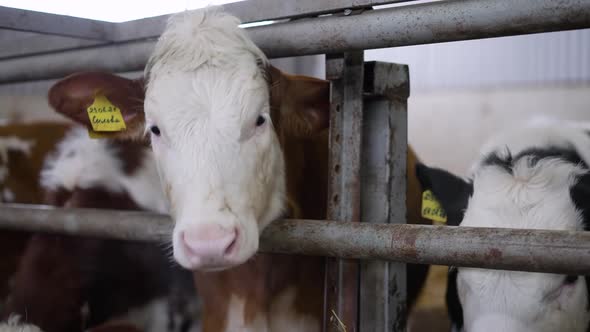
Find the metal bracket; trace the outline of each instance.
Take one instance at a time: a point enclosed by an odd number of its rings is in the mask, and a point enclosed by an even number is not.
[[[330,128],[330,145],[328,203],[328,219],[360,222],[360,197],[361,193],[360,174],[360,168],[363,109],[363,74],[364,70],[363,51],[338,55],[327,55],[326,66],[326,77],[332,80]],[[326,271],[324,325],[326,331],[340,332],[345,331],[350,332],[358,330],[358,276],[359,262],[354,260],[327,258]]]
[[[367,62],[365,66],[364,90],[365,94],[365,108],[363,122],[363,137],[361,177],[362,181],[361,212],[362,220],[371,223],[383,223],[387,224],[406,223],[406,210],[407,102],[409,94],[409,66],[378,62]],[[406,295],[407,287],[406,264],[371,260],[361,261],[360,276],[360,325],[364,331],[405,331],[406,315]]]

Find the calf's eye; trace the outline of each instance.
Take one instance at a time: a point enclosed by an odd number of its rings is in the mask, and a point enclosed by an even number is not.
[[[150,127],[150,130],[154,135],[159,136],[160,136],[161,133],[159,128],[155,125]]]
[[[265,118],[261,115],[259,115],[256,121],[256,126],[260,126],[265,123]]]

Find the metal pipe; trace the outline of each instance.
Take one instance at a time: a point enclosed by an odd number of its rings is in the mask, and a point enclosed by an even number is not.
[[[299,220],[279,220],[267,227],[261,237],[261,251],[266,252],[313,255],[361,259],[378,259],[411,263],[434,264],[523,271],[546,272],[576,275],[590,275],[590,232],[505,229],[501,228],[480,228],[346,222]],[[58,209],[25,205],[1,205],[0,210],[0,228],[52,232],[127,240],[162,241],[168,239],[172,225],[169,217],[150,213],[85,209]]]
[[[172,222],[168,216],[146,212],[132,211],[87,209],[64,209],[41,205],[13,204],[0,204],[0,228],[15,230],[34,231],[86,236],[122,240],[145,241],[166,241],[171,234]]]
[[[143,69],[154,46],[155,41],[142,41],[98,47],[87,47],[74,50],[8,59],[0,61],[0,83],[9,83],[60,78],[76,72],[88,70],[100,70],[112,72],[135,71]]]
[[[337,12],[343,12],[347,9],[357,9],[388,4],[394,3],[414,1],[416,0],[326,0],[319,1],[313,0],[282,1],[270,0],[249,0],[229,3],[222,6],[223,10],[239,18],[242,23],[248,23],[252,22],[306,17]],[[126,41],[156,37],[160,35],[164,29],[170,15],[161,15],[161,16],[145,18],[126,22],[118,23],[113,37],[114,41]]]
[[[347,51],[411,45],[564,30],[590,28],[590,0],[555,1],[551,0],[487,0],[457,0],[424,3],[370,11],[357,15],[320,17],[251,28],[247,29],[253,39],[269,57],[278,57],[330,53],[339,53]],[[59,52],[0,61],[0,83],[4,83],[60,77],[81,70],[127,71],[142,69],[153,47],[153,42],[140,42],[90,48],[67,52]]]
[[[44,34],[72,37],[86,39],[104,41],[110,40],[116,27],[116,23],[107,22],[63,15],[52,14],[40,12],[0,6],[0,29],[34,32]]]

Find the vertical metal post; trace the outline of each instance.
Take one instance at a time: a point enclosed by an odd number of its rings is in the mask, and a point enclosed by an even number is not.
[[[360,198],[361,192],[360,171],[363,107],[363,86],[364,56],[362,51],[339,55],[327,55],[326,66],[326,77],[332,81],[330,129],[330,160],[329,164],[330,176],[328,194],[328,219],[360,222]],[[357,260],[327,258],[326,270],[324,318],[324,330],[332,332],[351,332],[358,331],[359,264]]]
[[[406,223],[406,213],[407,103],[409,92],[409,75],[408,66],[375,62],[365,63],[365,107],[363,123],[362,168],[361,177],[363,185],[362,189],[361,210],[362,220],[374,223]],[[363,331],[378,331],[382,332],[405,331],[406,307],[406,265],[402,263],[394,263],[370,260],[361,261],[360,270],[360,325]]]

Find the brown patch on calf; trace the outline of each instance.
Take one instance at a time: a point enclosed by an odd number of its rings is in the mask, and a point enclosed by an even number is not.
[[[17,272],[10,299],[3,313],[3,317],[16,313],[38,326],[45,332],[78,332],[88,327],[103,323],[111,318],[125,314],[130,308],[145,304],[156,297],[164,296],[171,278],[169,264],[165,256],[155,244],[150,244],[57,235],[37,234],[30,240]],[[99,188],[76,189],[70,192],[62,189],[47,195],[48,199],[62,207],[81,208],[102,208],[126,210],[138,210],[137,206],[127,193],[115,193]],[[90,312],[85,316],[82,309],[87,304]]]
[[[321,80],[284,74],[271,67],[271,114],[276,132],[283,150],[286,168],[287,202],[291,214],[287,216],[308,219],[325,219],[326,211],[328,172],[328,136],[329,104],[329,82]],[[233,295],[245,301],[244,320],[250,324],[260,315],[269,315],[274,300],[290,288],[295,289],[294,315],[305,315],[317,319],[319,329],[323,315],[325,259],[320,257],[272,254],[257,254],[254,258],[242,265],[227,271],[203,273],[195,272],[196,285],[204,300],[203,332],[223,331],[226,326],[229,302]],[[408,148],[408,223],[429,223],[420,216],[421,195],[422,191],[414,173],[417,159],[412,150]],[[408,265],[408,307],[411,306],[424,282],[428,269],[426,265]]]
[[[323,282],[317,282],[323,280],[323,273],[324,259],[320,257],[309,257],[293,255],[267,254],[258,254],[250,261],[230,270],[218,272],[195,272],[195,280],[198,290],[204,301],[203,322],[203,332],[222,331],[226,328],[226,318],[228,314],[230,298],[234,296],[245,302],[244,317],[246,324],[251,323],[259,316],[268,316],[272,309],[273,301],[292,286],[296,290],[296,296],[294,306],[294,315],[304,315],[316,318],[319,324],[321,318],[323,302]]]
[[[277,132],[284,132],[287,136],[299,137],[303,138],[312,136],[329,127],[329,104],[330,82],[328,81],[306,76],[292,75],[282,72],[274,67],[270,66],[269,70],[271,79],[270,88],[270,95],[271,115],[273,119],[273,123],[277,129]]]
[[[82,307],[89,300],[86,295],[97,271],[93,271],[103,240],[56,235],[36,234],[30,239],[15,276],[10,298],[2,314],[4,318],[15,313],[27,318],[27,322],[34,323],[46,332],[58,332],[81,331],[86,327],[88,317],[83,317]],[[69,191],[62,189],[46,194],[49,202],[62,207],[107,207],[115,209],[123,209],[136,208],[135,204],[122,194],[114,194],[102,189],[91,188]],[[85,272],[85,268],[92,269]]]
[[[49,235],[34,235],[31,240],[22,258],[9,299],[2,315],[3,319],[16,313],[26,318],[27,322],[33,323],[39,326],[46,332],[78,332],[83,329],[82,305],[84,300],[81,296],[71,296],[78,294],[82,294],[84,286],[88,281],[81,278],[78,268],[81,264],[79,253],[83,252],[96,245],[96,240],[84,241],[68,241],[66,237]]]
[[[195,272],[195,282],[204,302],[203,323],[203,332],[221,331],[225,329],[230,297],[235,296],[245,302],[244,317],[246,324],[251,323],[262,314],[268,318],[274,301],[287,290],[294,289],[295,293],[293,316],[302,316],[313,317],[320,327],[323,309],[324,258],[294,255],[270,254],[257,254],[248,262],[232,269],[219,272]],[[317,110],[312,110],[307,114],[301,114],[302,103],[295,104],[287,97],[295,86],[300,90],[306,85],[289,84],[290,90],[284,86],[274,85],[275,89],[272,114],[273,122],[283,150],[287,171],[287,202],[290,214],[288,217],[297,217],[309,219],[325,219],[326,213],[327,177],[327,163],[328,151],[326,123],[318,117],[312,116]],[[329,89],[329,82],[315,79],[304,79],[312,84],[320,83],[324,89]],[[291,79],[301,79],[294,76],[280,78],[284,85]],[[323,98],[329,95],[318,94]]]
[[[8,166],[9,173],[4,183],[0,183],[0,189],[9,189],[14,195],[14,203],[31,204],[40,204],[43,200],[43,192],[40,186],[39,177],[46,156],[64,136],[69,127],[65,125],[48,123],[39,123],[37,124],[22,124],[16,125],[0,126],[0,137],[18,137],[19,139],[32,142],[32,147],[29,155],[17,151],[8,153]]]
[[[143,146],[133,142],[125,141],[109,140],[108,142],[114,149],[116,154],[116,158],[122,162],[122,168],[123,172],[127,175],[132,175],[138,170],[145,160],[146,156],[145,146]]]
[[[317,79],[286,75],[272,67],[271,76],[276,81],[272,83],[271,102],[273,122],[283,150],[287,172],[287,203],[290,217],[313,219],[324,219],[326,215],[328,141],[327,137],[328,101],[329,82]],[[244,318],[247,325],[262,315],[267,317],[272,310],[273,301],[290,289],[295,289],[292,317],[300,316],[313,317],[320,328],[323,309],[324,258],[295,255],[267,254],[257,254],[248,262],[230,270],[218,272],[195,272],[195,281],[198,289],[204,300],[203,325],[203,332],[222,331],[225,327],[230,297],[235,296],[245,302]],[[320,89],[312,91],[304,89],[310,84]]]
[[[63,138],[68,127],[62,124],[44,123],[34,124],[16,124],[0,126],[0,137],[16,137],[33,143],[29,155],[16,151],[8,151],[8,164],[4,160],[0,162],[2,166],[6,166],[8,170],[7,178],[0,185],[0,194],[6,189],[13,194],[14,198],[10,203],[32,204],[41,204],[43,200],[43,194],[39,182],[39,174],[43,166],[44,158],[57,142]],[[2,256],[0,263],[0,303],[8,295],[8,284],[16,270],[18,262],[24,250],[30,234],[26,232],[2,230],[0,234],[0,249]]]

